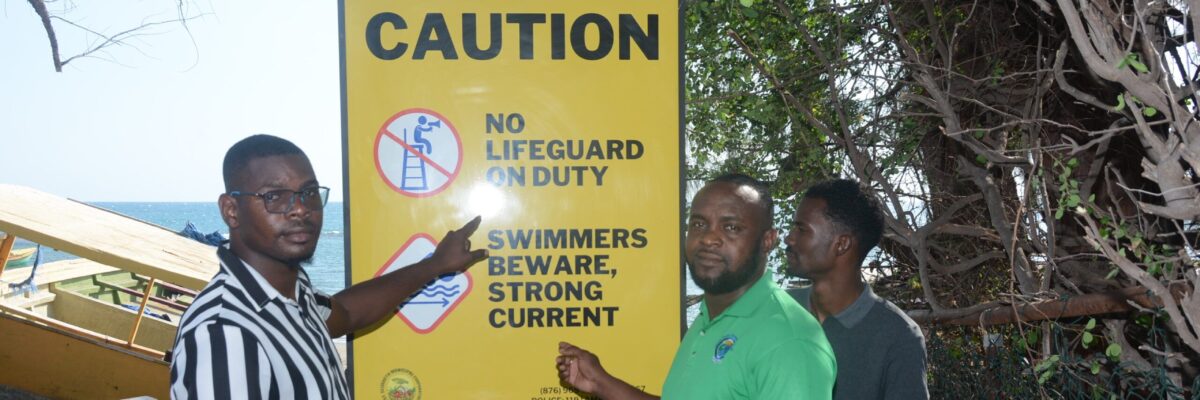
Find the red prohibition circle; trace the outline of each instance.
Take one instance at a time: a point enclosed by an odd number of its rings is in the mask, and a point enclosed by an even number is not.
[[[464,156],[461,137],[452,122],[439,113],[432,110],[421,108],[411,108],[396,113],[382,124],[377,133],[373,148],[374,152],[374,161],[377,172],[386,185],[395,191],[408,197],[420,198],[433,196],[444,190],[452,184],[460,172]],[[394,121],[406,115],[416,113],[421,113],[434,116],[440,121],[444,122],[454,138],[457,147],[458,155],[456,164],[453,170],[443,174],[447,177],[446,182],[438,188],[422,193],[415,193],[405,190],[393,183],[391,179],[384,171],[380,159],[380,144],[385,137],[389,137],[387,129]],[[412,149],[406,147],[405,151],[412,152]],[[431,164],[440,167],[435,163],[427,161]]]

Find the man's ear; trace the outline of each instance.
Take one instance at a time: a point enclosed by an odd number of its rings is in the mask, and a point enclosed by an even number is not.
[[[218,204],[221,216],[225,223],[231,230],[238,227],[240,223],[238,217],[238,205],[237,200],[234,196],[227,194],[221,194],[218,199]]]
[[[854,237],[848,234],[840,234],[835,237],[833,245],[835,253],[838,257],[846,255],[856,250],[856,245]]]
[[[770,228],[763,234],[762,241],[762,250],[764,254],[768,254],[775,249],[775,248],[779,243],[778,230],[774,228]]]

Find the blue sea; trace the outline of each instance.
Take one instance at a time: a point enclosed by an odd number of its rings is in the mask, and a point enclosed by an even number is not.
[[[173,231],[181,231],[190,221],[201,233],[219,232],[228,238],[228,230],[220,216],[216,202],[175,203],[159,202],[97,202],[92,205],[160,226]],[[342,290],[345,286],[343,211],[343,204],[330,202],[325,209],[323,226],[317,249],[311,264],[304,267],[313,283],[319,290],[332,294]],[[77,258],[72,254],[44,248],[42,263]],[[16,248],[28,247],[32,244],[18,240]]]

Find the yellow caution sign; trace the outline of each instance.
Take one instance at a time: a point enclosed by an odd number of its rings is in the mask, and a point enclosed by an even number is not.
[[[351,378],[356,398],[421,399],[579,399],[559,383],[554,365],[558,341],[569,341],[598,353],[609,371],[651,392],[658,393],[681,335],[683,282],[681,254],[682,134],[680,19],[677,1],[599,2],[510,1],[408,2],[374,0],[341,2],[342,64],[349,279],[354,284],[427,258],[443,235],[478,214],[484,222],[472,239],[475,248],[488,247],[491,257],[462,274],[434,279],[398,309],[395,316],[351,339]]]

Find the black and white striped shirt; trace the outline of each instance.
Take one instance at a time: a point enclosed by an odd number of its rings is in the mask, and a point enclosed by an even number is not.
[[[331,311],[328,296],[313,289],[305,272],[301,269],[297,283],[295,301],[284,297],[253,269],[248,267],[226,247],[222,245],[217,252],[222,268],[184,314],[180,322],[171,363],[171,397],[175,399],[349,399],[348,387],[340,366],[340,358],[328,333],[325,322]]]

